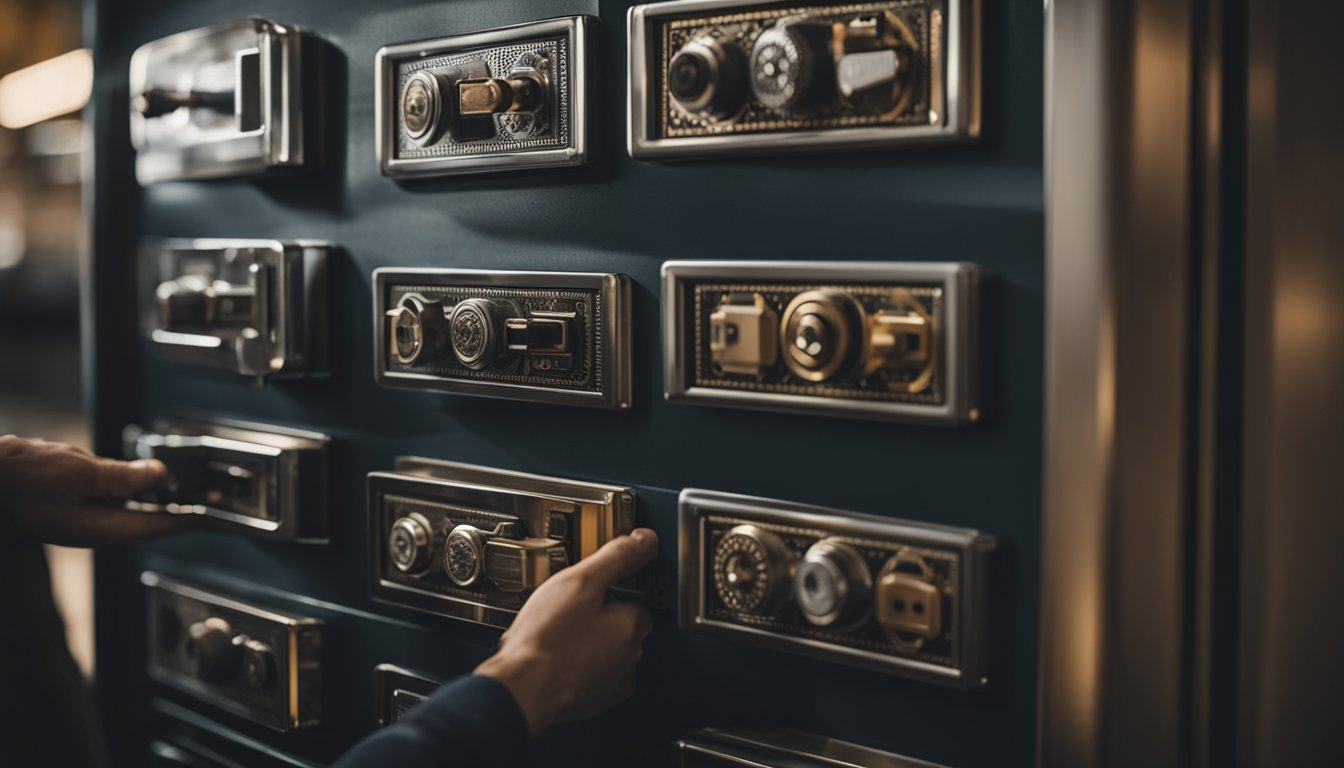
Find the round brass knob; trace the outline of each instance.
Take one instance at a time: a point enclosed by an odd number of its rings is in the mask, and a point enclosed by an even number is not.
[[[234,633],[229,623],[222,618],[211,617],[192,623],[188,628],[184,652],[187,672],[193,677],[204,682],[219,685],[229,682],[239,673],[240,651],[233,643]]]
[[[824,539],[810,547],[794,571],[794,595],[803,617],[813,625],[843,630],[864,622],[872,607],[872,577],[866,561],[852,546]]]
[[[729,530],[720,541],[715,549],[712,572],[716,593],[726,607],[737,613],[764,615],[773,615],[787,597],[790,572],[795,555],[777,535],[754,525],[738,525]]]
[[[388,537],[388,553],[395,568],[404,573],[415,575],[423,574],[431,564],[434,545],[434,536],[431,523],[423,516],[416,512],[395,520]]]
[[[838,291],[819,290],[801,293],[790,302],[782,315],[780,335],[784,360],[791,372],[808,382],[820,382],[843,377],[852,371],[859,359],[863,341],[864,311],[852,296]]]

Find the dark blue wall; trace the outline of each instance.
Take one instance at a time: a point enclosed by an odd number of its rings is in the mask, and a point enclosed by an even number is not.
[[[983,692],[960,692],[680,632],[671,611],[658,611],[636,699],[596,722],[557,730],[538,743],[539,766],[644,764],[690,727],[747,724],[795,727],[956,766],[1027,765],[1034,763],[1043,329],[1042,16],[1039,2],[985,3],[985,137],[975,146],[682,164],[639,163],[625,155],[625,2],[495,0],[367,3],[195,0],[101,0],[91,26],[97,48],[95,256],[89,306],[97,331],[91,385],[98,449],[115,454],[120,427],[181,409],[315,429],[331,434],[331,545],[277,545],[225,534],[202,534],[98,555],[98,682],[118,759],[140,765],[152,730],[168,728],[149,716],[152,695],[183,700],[152,688],[144,679],[143,595],[137,574],[147,567],[326,619],[324,725],[312,734],[275,735],[220,713],[220,722],[279,749],[317,760],[329,760],[374,726],[373,666],[385,661],[448,677],[467,672],[497,643],[497,631],[375,604],[368,598],[364,476],[405,453],[637,486],[641,522],[660,531],[667,573],[675,557],[675,498],[680,487],[695,486],[983,529],[1002,541],[994,575],[991,682]],[[994,274],[985,313],[985,422],[960,430],[669,405],[661,395],[659,267],[670,258],[732,258],[974,261]],[[625,272],[634,282],[635,408],[623,413],[393,390],[373,384],[370,271],[383,265]],[[373,149],[373,56],[383,45],[580,12],[601,16],[594,164],[584,169],[399,183],[380,176]],[[135,185],[126,126],[126,70],[131,50],[152,38],[246,14],[263,15],[310,29],[329,44],[328,162],[314,174],[265,180]],[[241,378],[164,361],[138,337],[130,294],[140,236],[324,238],[342,246],[331,268],[332,377],[256,388]]]

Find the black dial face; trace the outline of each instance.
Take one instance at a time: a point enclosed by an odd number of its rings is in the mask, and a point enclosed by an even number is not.
[[[715,589],[725,606],[734,611],[742,613],[752,613],[760,610],[765,601],[772,577],[768,555],[762,542],[753,537],[741,534],[730,533],[721,540],[715,551],[713,569]]]
[[[710,86],[711,72],[710,62],[702,53],[694,51],[682,51],[675,56],[670,64],[668,76],[669,89],[674,98],[683,102],[693,101],[700,98]]]
[[[803,73],[803,64],[799,47],[791,35],[781,30],[770,30],[761,34],[753,49],[751,59],[751,83],[753,92],[758,100],[767,107],[776,109],[785,107],[796,99],[800,90]]]

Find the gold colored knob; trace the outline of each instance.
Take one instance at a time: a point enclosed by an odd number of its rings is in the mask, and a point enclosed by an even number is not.
[[[458,85],[458,101],[460,114],[464,116],[482,116],[508,112],[521,112],[534,111],[541,106],[543,92],[541,84],[531,77],[516,77],[508,79],[490,78],[477,78],[460,81]]]

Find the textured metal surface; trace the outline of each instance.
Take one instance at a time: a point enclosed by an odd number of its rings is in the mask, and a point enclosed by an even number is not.
[[[980,145],[676,165],[641,163],[625,154],[626,3],[564,0],[349,3],[267,0],[249,8],[309,28],[328,43],[328,163],[315,175],[136,188],[127,132],[125,70],[131,51],[146,40],[238,15],[237,5],[221,0],[96,3],[95,184],[89,365],[96,447],[108,456],[119,452],[121,428],[175,409],[210,408],[222,415],[324,431],[334,438],[328,457],[332,543],[311,548],[205,532],[98,555],[99,687],[114,753],[126,765],[141,764],[154,728],[172,729],[143,716],[154,697],[179,698],[149,684],[143,670],[141,570],[187,576],[215,590],[296,609],[325,621],[324,733],[271,734],[223,715],[226,727],[309,761],[331,760],[378,722],[373,667],[391,662],[447,679],[469,671],[494,650],[499,631],[375,603],[368,594],[365,476],[407,454],[635,487],[639,522],[660,532],[663,570],[676,560],[676,492],[702,487],[991,531],[1003,544],[1004,566],[991,586],[991,686],[970,694],[678,630],[673,612],[658,609],[633,700],[593,722],[560,728],[537,741],[538,766],[647,765],[693,727],[748,725],[791,727],[963,768],[1031,764],[1035,750],[1043,249],[1041,150],[1042,17],[1039,3],[990,4],[985,17],[986,133]],[[816,260],[821,253],[861,260],[974,260],[999,277],[982,356],[991,417],[963,431],[825,418],[801,420],[763,412],[676,406],[661,399],[660,267],[670,258]],[[397,390],[378,386],[372,374],[372,269],[387,266],[619,272],[632,277],[633,407],[625,412]],[[592,124],[594,163],[577,169],[399,183],[380,174],[374,147],[374,53],[384,45],[575,13],[599,15],[603,40],[594,69],[602,96]],[[177,365],[152,354],[137,333],[132,254],[141,236],[323,238],[342,245],[330,262],[330,379],[276,382],[258,390],[240,377]]]

